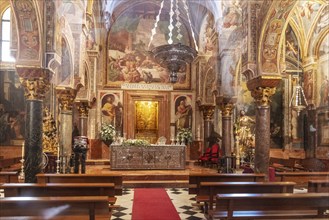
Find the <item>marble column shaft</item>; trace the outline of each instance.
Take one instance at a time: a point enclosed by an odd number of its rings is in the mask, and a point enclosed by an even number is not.
[[[234,103],[236,103],[236,97],[221,97],[218,101],[222,114],[222,147],[225,156],[231,156],[232,152],[233,152],[232,145],[232,128],[233,130],[232,123],[232,114],[234,107]]]
[[[17,72],[20,77],[20,81],[25,91],[26,103],[25,133],[24,156],[24,181],[27,183],[36,183],[37,181],[36,175],[42,171],[42,160],[43,156],[42,154],[43,120],[43,99],[46,92],[49,88],[50,73],[47,70],[40,68],[20,67],[16,67]]]
[[[25,140],[25,157],[24,155],[25,161],[24,165],[25,181],[27,183],[37,183],[36,174],[41,173],[42,169],[41,165],[42,163],[42,129],[43,123],[42,125],[43,113],[43,101],[39,100],[26,100],[26,109]]]
[[[256,109],[256,121],[255,142],[255,157],[254,161],[255,171],[258,173],[263,173],[267,174],[268,172],[269,165],[270,143],[270,107],[268,106],[257,106]]]
[[[204,141],[203,152],[201,153],[204,153],[209,146],[208,139],[211,133],[213,128],[212,127],[212,122],[215,109],[215,105],[200,105],[200,109],[203,113],[204,125]]]
[[[87,136],[88,128],[88,120],[89,106],[87,101],[82,102],[82,101],[75,103],[77,104],[77,108],[79,113],[79,125],[80,135],[83,136]]]

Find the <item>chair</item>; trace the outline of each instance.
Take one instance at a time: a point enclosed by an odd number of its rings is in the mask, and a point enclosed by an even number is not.
[[[199,157],[198,161],[199,161],[201,165],[205,165],[207,161],[209,161],[212,149],[213,148],[209,147],[207,148],[205,153]]]
[[[210,166],[214,165],[218,166],[219,162],[219,157],[222,156],[222,150],[220,148],[218,143],[214,143],[216,144],[213,144],[211,148],[212,150],[211,149],[211,154],[209,159],[208,162]]]

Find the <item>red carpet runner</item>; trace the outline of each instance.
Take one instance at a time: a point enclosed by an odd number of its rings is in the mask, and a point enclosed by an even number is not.
[[[178,214],[165,189],[141,188],[134,188],[134,195],[132,215],[132,220],[181,220]]]

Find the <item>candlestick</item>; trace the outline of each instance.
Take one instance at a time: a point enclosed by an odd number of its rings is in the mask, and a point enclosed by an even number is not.
[[[22,144],[22,158],[24,158],[25,154],[24,156],[25,152],[25,140]]]

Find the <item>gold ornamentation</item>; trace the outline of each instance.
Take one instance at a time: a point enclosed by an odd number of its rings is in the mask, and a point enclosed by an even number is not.
[[[222,103],[220,106],[220,108],[222,112],[222,116],[224,117],[227,116],[225,117],[231,116],[234,108],[234,104],[232,103]]]
[[[74,99],[75,99],[77,93],[74,89],[66,87],[57,87],[56,90],[60,108],[63,111],[72,111]]]
[[[58,147],[58,143],[57,130],[56,123],[52,115],[47,107],[44,109],[43,124],[43,152],[48,152],[57,155]]]
[[[270,98],[276,91],[276,87],[258,87],[251,91],[251,94],[253,98],[254,98],[257,105],[260,106],[269,106],[270,102],[271,102]]]
[[[215,109],[215,105],[202,105],[201,104],[200,109],[203,113],[203,117],[205,121],[209,121],[213,119],[213,117]]]
[[[78,102],[77,105],[77,107],[79,114],[80,117],[88,117],[89,110],[90,106],[89,107],[88,102]]]
[[[24,78],[20,77],[20,81],[25,91],[25,96],[27,100],[42,100],[44,97],[46,92],[49,90],[50,86],[48,77],[28,78]]]

